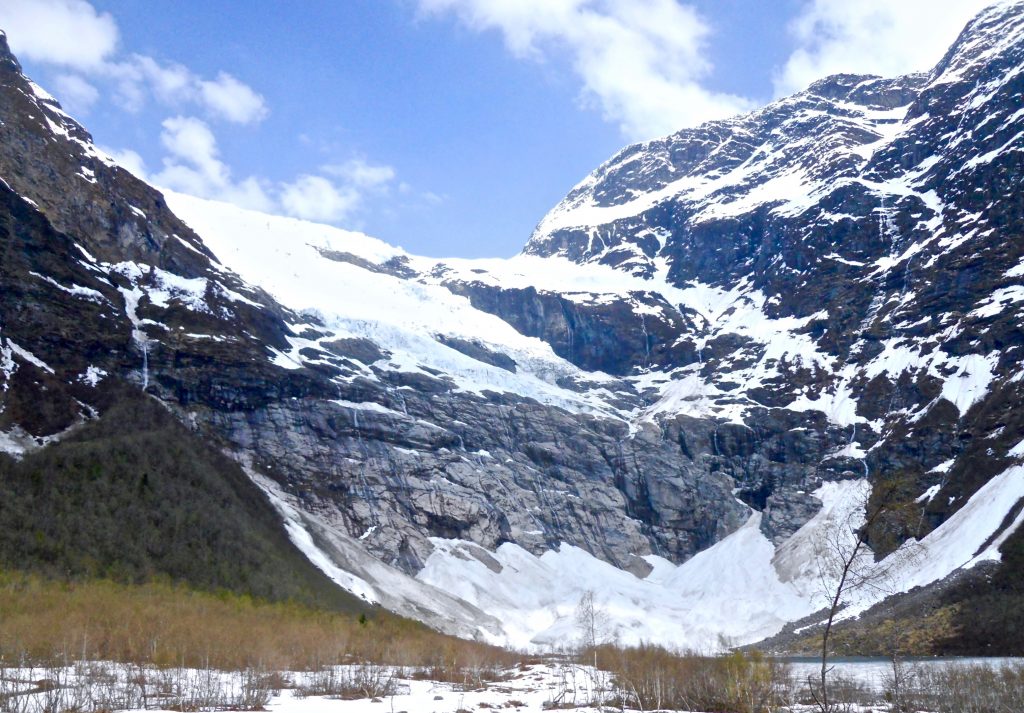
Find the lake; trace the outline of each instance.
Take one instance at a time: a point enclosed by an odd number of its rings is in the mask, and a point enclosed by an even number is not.
[[[892,661],[886,658],[834,657],[829,660],[830,666],[834,666],[830,676],[833,680],[837,678],[846,678],[865,684],[877,692],[883,691],[887,681],[892,675]],[[941,667],[955,665],[985,665],[993,667],[1012,665],[1024,665],[1024,658],[990,657],[942,657],[922,658],[908,657],[899,660],[906,665],[916,667]],[[789,657],[782,659],[789,664],[795,680],[799,682],[807,681],[808,676],[820,677],[820,661],[810,657]]]

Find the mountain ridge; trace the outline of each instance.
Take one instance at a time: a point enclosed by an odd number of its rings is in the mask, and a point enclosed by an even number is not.
[[[369,237],[153,190],[115,165],[4,50],[0,71],[0,176],[23,201],[7,208],[14,230],[42,219],[70,237],[53,255],[5,242],[6,283],[0,325],[4,388],[0,443],[16,455],[93,416],[106,379],[129,382],[169,406],[188,427],[242,463],[278,509],[295,542],[339,584],[454,633],[540,646],[572,636],[571,611],[588,582],[607,602],[642,601],[616,623],[622,636],[703,645],[724,636],[745,644],[815,611],[810,573],[780,563],[812,559],[811,542],[855,504],[866,478],[896,477],[920,516],[914,527],[884,521],[870,536],[879,558],[913,537],[936,549],[958,531],[967,545],[937,571],[906,571],[907,588],[1001,556],[993,542],[1015,542],[1024,426],[1014,407],[1021,400],[1022,207],[1011,199],[1019,185],[1024,3],[1012,1],[985,11],[931,74],[887,80],[839,75],[754,113],[625,149],[577,187],[540,225],[521,255],[510,260],[436,260],[414,257]],[[734,570],[721,598],[751,618],[747,631],[696,605],[716,568],[743,551],[757,552],[749,568]],[[961,511],[998,519],[979,540]],[[30,417],[18,404],[48,403],[52,418]],[[606,224],[571,226],[581,215],[615,216]],[[761,595],[743,593],[743,577],[758,579]],[[82,325],[103,325],[91,347]],[[561,583],[571,566],[583,582]]]

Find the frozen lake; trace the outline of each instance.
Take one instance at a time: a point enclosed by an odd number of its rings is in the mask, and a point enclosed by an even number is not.
[[[830,677],[851,679],[868,685],[876,692],[882,691],[893,670],[891,660],[883,658],[836,657],[830,659],[830,666],[834,666]],[[925,668],[961,665],[984,665],[992,667],[998,667],[1010,665],[1024,665],[1024,658],[986,657],[943,657],[921,658],[908,657],[899,659],[905,666]],[[816,677],[820,676],[820,661],[810,657],[792,657],[783,659],[790,664],[794,680],[798,682],[806,681],[809,676]]]

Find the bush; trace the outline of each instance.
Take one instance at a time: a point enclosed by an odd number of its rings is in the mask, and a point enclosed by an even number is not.
[[[970,665],[965,664],[925,668],[917,672],[915,705],[936,713],[985,713],[1014,712],[1024,710],[1024,665],[1019,664],[1002,666]]]
[[[376,698],[391,695],[397,692],[395,668],[376,664],[361,664],[348,666],[325,666],[306,675],[296,688],[296,695],[300,697],[313,696],[323,696],[340,699]]]
[[[611,673],[625,705],[638,705],[646,710],[675,709],[705,711],[709,713],[760,713],[776,710],[790,701],[792,690],[791,680],[786,665],[755,653],[749,654],[737,653],[716,657],[674,653],[658,646],[644,645],[634,648],[602,647],[598,649],[598,666]]]
[[[216,710],[252,711],[263,710],[277,689],[272,688],[273,678],[253,669],[227,674],[208,669],[162,668],[132,664],[100,663],[79,663],[47,666],[41,669],[26,669],[0,670],[0,711],[7,713],[104,713],[115,710],[150,709],[185,711]]]

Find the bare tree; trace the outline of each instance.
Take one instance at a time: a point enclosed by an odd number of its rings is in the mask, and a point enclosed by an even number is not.
[[[593,666],[592,681],[598,683],[598,649],[602,644],[609,643],[613,637],[612,624],[609,616],[605,609],[598,603],[592,590],[587,590],[581,595],[575,611],[575,623],[581,634],[581,648],[583,652],[590,650],[592,657]],[[604,688],[603,682],[599,687]]]
[[[597,602],[593,590],[587,590],[581,595],[575,611],[575,623],[581,634],[581,640],[582,648],[595,650],[600,645],[608,642],[611,632],[611,623],[608,614]]]
[[[811,685],[811,696],[820,712],[831,713],[836,707],[829,697],[828,676],[832,669],[829,663],[831,636],[837,616],[854,594],[866,590],[872,590],[883,597],[894,592],[893,574],[896,569],[903,566],[916,556],[916,548],[908,545],[877,563],[868,544],[868,539],[874,528],[886,518],[903,518],[907,508],[894,500],[900,486],[897,481],[889,481],[881,485],[873,498],[871,489],[865,489],[863,497],[846,514],[827,529],[814,550],[820,590],[827,602],[827,616],[822,633],[820,679],[817,686]]]

